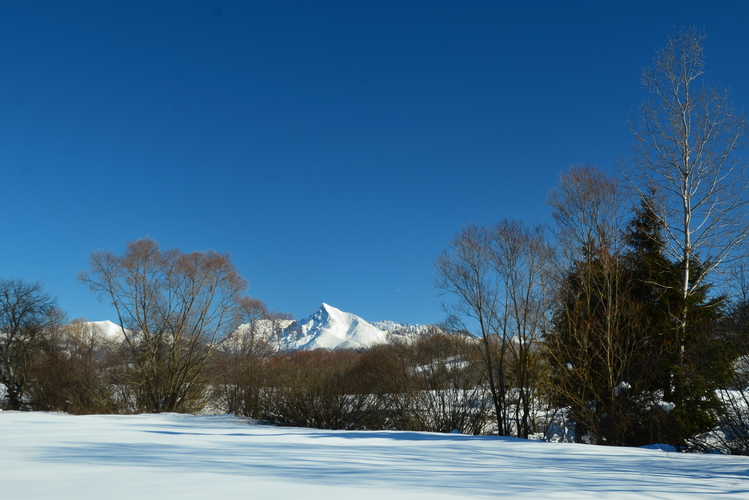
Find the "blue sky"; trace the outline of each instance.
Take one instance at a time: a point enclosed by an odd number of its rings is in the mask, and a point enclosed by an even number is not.
[[[639,74],[675,27],[694,26],[707,32],[706,53],[710,79],[730,87],[737,108],[749,110],[749,2],[639,1],[597,2],[386,2],[201,2],[40,2],[31,0],[0,5],[0,241],[0,277],[43,282],[71,318],[114,319],[113,311],[75,280],[93,250],[109,249],[121,254],[127,242],[149,235],[163,247],[189,251],[211,249],[230,253],[238,270],[251,284],[250,293],[275,309],[304,318],[323,302],[368,319],[420,323],[438,322],[444,317],[433,284],[433,260],[464,222],[489,224],[505,218],[547,223],[546,194],[564,168],[586,162],[613,171],[616,158],[628,154],[631,138],[625,121],[645,96]]]

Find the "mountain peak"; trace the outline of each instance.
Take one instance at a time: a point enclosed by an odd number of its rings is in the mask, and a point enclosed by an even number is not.
[[[310,316],[287,329],[283,334],[280,342],[282,350],[309,350],[319,348],[331,349],[344,348],[359,348],[366,347],[387,342],[387,333],[354,314],[344,312],[323,302],[319,309]]]

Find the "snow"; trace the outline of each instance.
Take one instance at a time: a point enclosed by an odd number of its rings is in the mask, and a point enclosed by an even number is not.
[[[281,334],[280,343],[282,350],[308,350],[320,348],[329,349],[370,347],[374,345],[386,343],[388,336],[386,332],[375,327],[363,319],[353,314],[342,311],[327,304],[323,303],[319,309],[309,317],[297,324],[293,325]]]
[[[675,403],[664,401],[659,401],[658,404],[663,411],[667,414],[671,412],[675,407]]]
[[[108,320],[103,321],[99,321],[87,322],[87,324],[96,327],[104,339],[115,342],[121,342],[125,340],[122,328],[118,325]]]
[[[170,414],[125,416],[73,416],[51,413],[0,412],[3,441],[0,451],[0,481],[3,499],[204,499],[208,498],[299,499],[439,499],[504,497],[511,498],[663,498],[749,498],[749,457],[671,453],[660,449],[619,448],[573,444],[535,442],[512,438],[389,431],[336,431],[262,426],[228,416],[197,416]]]
[[[435,327],[429,325],[401,323],[387,320],[388,321],[383,321],[369,322],[374,326],[379,329],[387,332],[393,335],[416,335],[423,334],[430,329]]]
[[[249,323],[240,325],[237,329],[219,341],[221,348],[230,352],[235,351],[241,348],[244,341],[247,340],[249,334],[254,334],[256,339],[268,341],[273,346],[279,348],[282,333],[296,322],[292,320],[280,320],[260,319],[253,325]]]

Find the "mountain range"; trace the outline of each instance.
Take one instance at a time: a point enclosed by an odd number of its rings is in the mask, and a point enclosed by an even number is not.
[[[343,311],[324,303],[312,315],[300,321],[288,320],[273,321],[269,320],[261,320],[255,324],[255,332],[270,341],[280,351],[288,351],[321,349],[354,349],[371,347],[376,345],[408,340],[425,333],[430,326],[426,325],[402,324],[390,321],[369,322],[354,314]],[[121,327],[110,321],[99,321],[89,323],[96,326],[105,338],[114,341],[123,340]],[[223,341],[229,343],[239,339],[250,331],[250,324],[240,326]]]

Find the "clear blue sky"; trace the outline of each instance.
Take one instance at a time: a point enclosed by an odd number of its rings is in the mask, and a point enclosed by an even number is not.
[[[251,283],[250,293],[273,308],[303,318],[324,302],[367,319],[427,323],[444,319],[432,284],[434,259],[465,221],[486,224],[509,218],[545,223],[550,216],[544,199],[561,171],[576,163],[590,163],[614,171],[614,159],[629,152],[628,116],[645,97],[639,75],[675,27],[694,26],[707,32],[706,55],[710,78],[731,88],[736,107],[749,111],[749,2],[706,1],[388,2],[178,1],[66,2],[3,2],[0,16],[0,277],[42,282],[72,318],[113,319],[115,314],[75,280],[93,250],[109,249],[121,254],[127,242],[149,235],[163,247],[187,251],[211,249],[230,253],[241,274]]]

